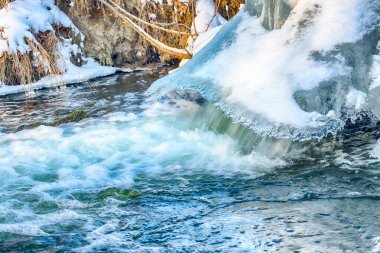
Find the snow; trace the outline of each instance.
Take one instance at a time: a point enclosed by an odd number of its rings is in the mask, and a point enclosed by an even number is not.
[[[196,7],[196,16],[193,22],[192,27],[192,35],[198,34],[195,39],[191,36],[189,38],[187,42],[187,50],[194,56],[213,39],[227,21],[218,13],[215,13],[215,4],[210,0],[198,0]],[[183,59],[180,63],[180,68],[188,62],[188,59]],[[175,70],[171,71],[174,72]]]
[[[261,26],[259,18],[250,16],[246,13],[242,12],[222,28],[211,42],[206,46],[191,60],[171,75],[156,82],[148,93],[161,95],[174,89],[194,89],[200,92],[205,98],[214,102],[235,120],[248,125],[253,129],[263,133],[270,133],[274,127],[289,126],[293,129],[321,129],[333,120],[327,115],[302,110],[293,97],[295,92],[303,90],[310,90],[317,87],[321,82],[345,75],[351,70],[344,61],[328,62],[315,60],[310,56],[314,51],[325,55],[341,43],[353,43],[361,38],[371,17],[366,11],[366,5],[372,0],[354,0],[350,1],[342,0],[300,0],[292,4],[296,4],[290,16],[281,29],[272,31],[267,31]]]
[[[340,66],[329,66],[313,61],[309,56],[311,51],[328,51],[332,49],[339,43],[354,41],[357,37],[356,25],[352,18],[356,16],[358,1],[347,2],[342,0],[332,1],[309,1],[299,1],[291,17],[281,30],[274,31],[269,33],[261,28],[258,19],[246,19],[238,29],[250,31],[248,32],[240,33],[235,44],[207,63],[204,67],[194,74],[204,79],[213,75],[223,90],[229,93],[226,100],[228,104],[242,104],[246,109],[264,115],[274,122],[288,124],[300,127],[309,125],[314,126],[315,122],[321,115],[306,112],[300,109],[292,97],[296,90],[308,90],[315,87],[319,83],[341,73]],[[304,13],[317,3],[321,5],[321,15],[314,19],[314,23],[309,28],[305,37],[298,41],[296,35],[299,30],[294,28],[294,24],[301,22],[304,17]],[[340,19],[339,23],[336,19]]]
[[[66,73],[60,76],[49,76],[45,77],[38,81],[34,83],[23,85],[9,86],[4,84],[0,86],[0,96],[8,95],[9,94],[26,92],[27,95],[33,95],[34,90],[45,88],[49,88],[54,87],[61,86],[64,84],[83,82],[94,78],[106,76],[111,75],[115,73],[119,70],[118,68],[101,66],[95,62],[91,59],[88,63],[81,67],[77,67],[74,65],[71,66]]]
[[[83,36],[68,17],[54,5],[54,0],[17,0],[9,4],[7,8],[0,10],[0,26],[4,30],[0,35],[0,57],[4,52],[17,53],[25,53],[30,51],[29,47],[25,42],[25,37],[36,42],[35,33],[50,31],[55,32],[53,26],[56,25],[61,25],[72,30],[83,39]],[[84,58],[87,62],[84,66],[78,67],[71,63],[70,59],[71,55],[81,53],[81,48],[70,40],[61,38],[58,46],[59,54],[62,58],[58,63],[60,68],[66,72],[62,75],[45,77],[35,83],[24,85],[10,86],[0,83],[0,95],[5,95],[13,93],[25,92],[30,95],[34,94],[34,90],[49,87],[54,87],[69,83],[83,82],[93,78],[105,76],[113,74],[118,71],[131,71],[128,69],[122,69],[118,68],[101,66],[91,58]]]
[[[59,47],[59,51],[63,58],[63,63],[65,67],[66,71],[63,75],[55,76],[49,76],[45,77],[38,81],[34,83],[24,85],[8,86],[4,84],[0,86],[0,96],[8,95],[9,94],[25,92],[28,95],[33,95],[35,90],[60,86],[67,84],[83,82],[94,78],[107,76],[114,74],[119,71],[122,72],[130,72],[134,70],[126,68],[121,68],[102,66],[93,59],[91,58],[84,58],[88,62],[80,67],[74,65],[70,60],[71,53],[79,50],[76,44],[71,44],[71,40],[63,40]],[[141,69],[136,69],[137,71]]]
[[[192,33],[194,34],[198,33],[199,34],[207,31],[209,29],[207,28],[212,28],[217,27],[226,23],[226,20],[218,13],[217,12],[215,16],[215,4],[211,1],[213,0],[197,0],[196,3],[196,16],[193,23],[192,28]]]
[[[201,32],[198,36],[192,43],[191,48],[192,46],[192,51],[191,51],[194,56],[196,54],[211,41],[220,30],[222,27],[222,25],[219,26],[213,27],[211,27],[208,29],[209,30],[202,33]]]
[[[196,6],[196,16],[193,22],[192,27],[192,34],[196,34],[198,35],[194,41],[192,37],[189,38],[188,43],[188,47],[190,51],[191,51],[193,55],[197,54],[200,50],[212,40],[222,27],[227,21],[218,13],[215,13],[215,9],[216,7],[214,3],[210,0],[198,0]]]
[[[2,27],[4,31],[0,35],[0,57],[4,52],[17,53],[25,53],[30,50],[29,46],[25,43],[25,37],[32,41],[36,41],[34,34],[41,32],[51,31],[54,32],[53,24],[55,24],[70,28],[78,35],[79,31],[67,16],[55,6],[53,0],[17,0],[17,1],[10,3],[8,7],[0,10],[0,27]]]

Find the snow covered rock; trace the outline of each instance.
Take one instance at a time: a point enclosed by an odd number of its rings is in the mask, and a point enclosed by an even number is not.
[[[114,73],[118,69],[102,67],[92,59],[84,57],[81,53],[81,47],[84,37],[70,19],[55,5],[53,0],[17,0],[10,3],[4,8],[0,10],[0,95],[23,91],[30,93],[39,88],[60,85],[70,82],[84,81],[95,77],[107,75]]]
[[[306,139],[311,138],[320,138],[329,133],[335,133],[344,126],[347,115],[347,106],[361,110],[364,106],[360,100],[360,106],[351,106],[349,92],[354,89],[367,94],[372,81],[371,72],[374,55],[379,53],[376,47],[379,41],[380,7],[378,0],[309,0],[287,1],[264,1],[261,18],[255,15],[256,9],[261,4],[254,0],[248,0],[247,7],[250,11],[241,13],[225,25],[207,45],[179,70],[155,83],[150,90],[149,94],[164,95],[174,90],[196,90],[206,99],[212,102],[235,121],[243,124],[260,134],[288,138]],[[269,14],[282,18],[290,14],[281,26]],[[276,4],[287,8],[275,11]]]
[[[26,44],[25,39],[28,39],[32,41],[36,41],[36,35],[41,32],[55,32],[55,25],[64,27],[72,30],[75,34],[79,34],[80,32],[67,16],[55,5],[53,0],[18,0],[11,3],[7,7],[0,10],[0,26],[2,30],[0,33],[0,58],[4,52],[8,52],[12,54],[20,53],[22,54],[31,51],[30,45]]]

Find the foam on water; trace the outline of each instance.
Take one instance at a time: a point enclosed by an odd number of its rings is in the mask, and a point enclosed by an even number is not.
[[[371,155],[372,157],[380,159],[380,140],[378,140],[373,149],[371,153]]]
[[[71,195],[80,192],[91,192],[95,195],[100,191],[109,187],[130,188],[143,177],[145,181],[163,180],[167,178],[180,178],[200,174],[222,175],[227,177],[242,173],[252,178],[276,166],[281,166],[286,163],[280,159],[272,160],[254,152],[245,155],[240,152],[237,141],[226,135],[216,133],[203,129],[191,127],[192,115],[199,110],[199,106],[187,101],[180,100],[173,105],[158,103],[142,106],[143,110],[140,114],[118,112],[107,115],[101,118],[89,120],[75,124],[70,124],[59,127],[41,126],[37,128],[0,136],[0,189],[2,193],[0,200],[0,219],[4,219],[0,225],[0,232],[34,236],[46,236],[45,228],[60,223],[70,226],[78,220],[85,223],[92,232],[87,239],[91,241],[104,232],[98,231],[112,225],[112,221],[102,227],[92,224],[92,218],[75,210],[82,210],[93,207],[78,200]],[[35,210],[39,206],[31,208],[36,202],[52,208],[46,213],[41,213]],[[102,237],[115,245],[122,243],[122,239]],[[118,204],[116,199],[110,199],[112,206]]]
[[[111,113],[100,113],[82,122],[66,124],[56,127],[43,126],[10,134],[0,134],[0,248],[11,252],[52,250],[82,252],[95,252],[110,251],[119,252],[258,251],[328,251],[341,252],[353,248],[360,252],[370,252],[377,243],[376,237],[380,234],[377,218],[379,214],[379,159],[369,157],[374,145],[376,133],[366,130],[366,136],[355,137],[348,133],[350,140],[331,139],[324,141],[297,142],[259,136],[242,125],[234,124],[219,108],[201,100],[201,105],[189,101],[198,101],[197,94],[180,94],[188,100],[181,99],[146,102],[143,95],[119,90],[117,94],[105,95],[104,89],[99,89],[88,107],[93,107],[95,102],[107,99],[107,103],[125,98],[126,102]],[[349,102],[351,107],[361,106],[364,99],[357,90],[351,90]],[[70,87],[71,93],[79,94],[87,89],[80,86]]]
[[[371,252],[374,253],[379,253],[380,251],[380,237],[375,237],[373,240],[373,241],[375,245]]]

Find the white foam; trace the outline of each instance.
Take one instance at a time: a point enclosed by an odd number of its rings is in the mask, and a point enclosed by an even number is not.
[[[40,225],[36,224],[31,224],[23,223],[21,224],[0,224],[0,232],[4,232],[9,233],[22,235],[33,236],[46,236],[47,234],[40,229]]]
[[[284,164],[281,160],[272,161],[263,155],[253,153],[246,155],[240,153],[237,141],[226,135],[220,135],[201,129],[191,129],[186,125],[191,125],[191,111],[196,113],[198,106],[187,101],[179,101],[177,106],[173,106],[154,104],[141,114],[149,117],[141,117],[117,113],[88,124],[84,123],[74,125],[70,134],[65,133],[64,128],[42,126],[12,134],[1,136],[0,141],[0,154],[1,182],[7,179],[9,184],[20,179],[26,180],[32,184],[32,191],[37,193],[56,189],[66,189],[87,188],[110,185],[127,187],[133,185],[136,174],[141,173],[158,176],[163,173],[178,173],[178,176],[194,172],[191,170],[203,170],[209,173],[224,174],[232,174],[240,172],[256,175],[256,168],[267,168]],[[58,178],[51,182],[38,182],[33,180],[28,176],[34,173],[44,174],[54,173]]]
[[[371,252],[374,253],[379,253],[380,251],[380,236],[378,237],[373,238],[373,241],[375,245],[372,250]]]
[[[363,92],[353,88],[351,88],[349,92],[346,96],[346,103],[347,107],[352,108],[357,111],[361,110],[367,103],[367,94]]]
[[[129,113],[127,114],[123,112],[116,112],[118,113],[113,113],[108,116],[108,120],[112,122],[123,122],[132,121],[136,119],[138,119],[137,118],[136,114],[132,113]]]
[[[380,159],[380,138],[375,145],[372,151],[371,152],[371,156],[374,158]]]

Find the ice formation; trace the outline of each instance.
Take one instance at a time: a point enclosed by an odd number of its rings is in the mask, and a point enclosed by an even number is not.
[[[263,18],[255,15],[261,13],[257,8],[266,7],[256,1],[247,1],[247,8],[251,11],[243,11],[224,26],[211,42],[206,45],[196,56],[179,70],[155,83],[148,93],[162,96],[174,90],[195,90],[208,100],[213,102],[222,110],[236,121],[242,123],[261,134],[302,139],[320,138],[329,133],[334,133],[343,127],[347,115],[345,112],[352,96],[347,94],[354,89],[367,94],[372,81],[377,79],[377,67],[372,67],[373,57],[379,52],[376,48],[379,39],[379,12],[380,6],[378,0],[312,0],[284,1],[293,8],[281,27],[274,25],[275,30],[267,30],[263,24]],[[279,17],[286,15],[279,12]]]

